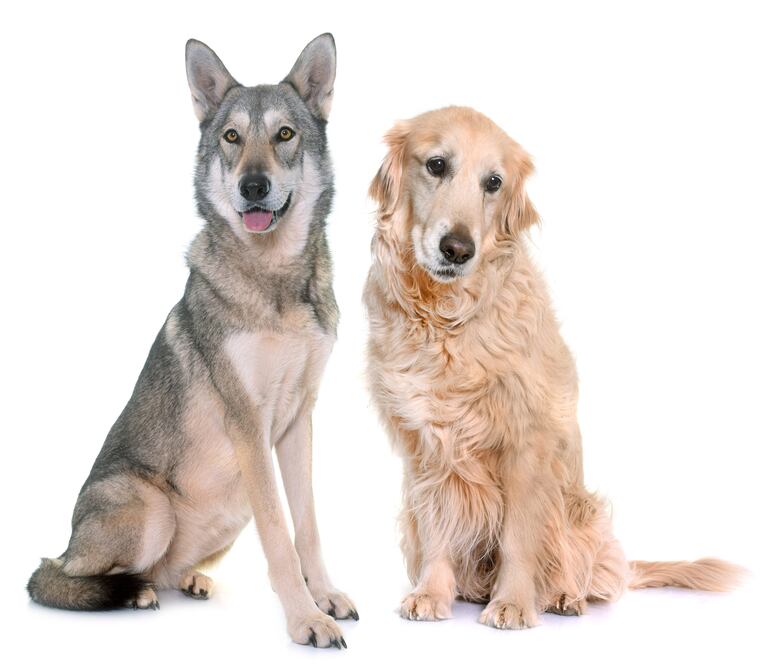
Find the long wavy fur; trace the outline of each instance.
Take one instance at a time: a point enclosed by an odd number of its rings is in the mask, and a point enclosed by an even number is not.
[[[526,500],[528,528],[538,541],[535,581],[538,610],[580,608],[586,600],[615,600],[627,587],[678,586],[720,591],[734,583],[737,568],[711,559],[692,563],[629,563],[613,534],[606,503],[583,486],[581,440],[576,418],[577,378],[571,355],[561,339],[544,282],[530,260],[522,236],[538,219],[523,186],[532,166],[527,154],[506,135],[507,149],[519,173],[475,269],[461,281],[440,284],[416,263],[409,238],[413,215],[405,163],[423,117],[397,124],[386,136],[389,152],[369,191],[378,205],[377,225],[372,244],[373,263],[364,296],[370,318],[369,379],[377,407],[395,445],[404,460],[402,546],[410,579],[416,583],[427,560],[426,546],[440,546],[449,554],[456,581],[456,594],[470,600],[487,601],[496,581],[504,515],[517,512],[511,481],[526,481],[532,496]],[[436,112],[468,124],[492,123],[469,110],[452,108]],[[442,124],[447,119],[435,117],[428,120]]]

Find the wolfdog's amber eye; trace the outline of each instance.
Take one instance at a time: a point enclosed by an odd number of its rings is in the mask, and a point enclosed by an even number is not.
[[[440,157],[433,157],[427,161],[426,166],[429,173],[435,176],[439,176],[443,175],[446,169],[446,163],[444,159]]]
[[[493,192],[498,191],[502,184],[502,179],[496,175],[491,175],[487,180],[485,186],[485,190],[488,192]]]
[[[278,134],[281,141],[287,141],[291,139],[295,136],[295,132],[290,128],[286,126],[281,127]]]
[[[233,129],[228,129],[224,134],[224,138],[228,143],[232,143],[236,142],[239,138],[237,131]]]

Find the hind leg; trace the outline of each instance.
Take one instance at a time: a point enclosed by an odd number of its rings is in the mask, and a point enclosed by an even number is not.
[[[208,599],[212,592],[213,588],[213,580],[209,577],[195,570],[190,570],[182,576],[179,585],[179,589],[186,595],[195,599]]]
[[[584,614],[586,609],[586,599],[580,599],[570,602],[566,594],[561,594],[545,609],[547,613],[551,613],[564,616],[579,616]]]
[[[136,609],[149,609],[156,610],[160,608],[160,607],[156,592],[153,587],[148,585],[140,591],[134,599],[127,603],[127,606]]]
[[[179,581],[178,588],[185,594],[195,599],[207,599],[211,596],[213,589],[213,579],[197,570],[215,565],[229,550],[232,546],[232,543],[229,544],[200,561],[195,568],[189,570],[184,573]]]
[[[175,517],[167,496],[157,488],[137,477],[129,475],[117,475],[90,485],[80,493],[73,518],[73,530],[69,545],[62,558],[62,572],[70,577],[124,574],[143,574],[159,561],[167,549],[174,532]],[[138,608],[157,608],[157,599],[153,588],[148,586],[132,601],[126,602],[127,606]]]
[[[612,536],[609,526],[609,519],[606,519],[605,540],[598,552],[594,564],[588,596],[588,601],[616,601],[626,589],[629,578],[629,565],[619,541]]]
[[[562,615],[583,615],[588,601],[614,601],[623,592],[627,578],[627,562],[618,541],[613,537],[608,513],[602,500],[579,489],[565,496],[567,521],[566,534],[562,539],[548,542],[553,547],[558,546],[558,558],[551,557],[551,561],[560,565],[556,573],[552,574],[544,595],[545,611]]]

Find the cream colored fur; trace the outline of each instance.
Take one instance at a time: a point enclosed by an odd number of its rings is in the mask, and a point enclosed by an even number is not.
[[[737,572],[721,561],[689,563],[628,563],[612,532],[605,502],[584,487],[580,430],[576,421],[577,377],[572,357],[561,337],[544,282],[529,257],[522,233],[538,219],[524,188],[533,165],[526,153],[488,118],[468,108],[445,108],[396,125],[386,136],[389,151],[369,191],[378,206],[377,228],[372,243],[373,263],[364,295],[370,319],[369,376],[374,399],[396,449],[404,459],[402,546],[414,590],[402,603],[402,616],[425,621],[449,617],[455,596],[487,603],[480,621],[499,628],[524,628],[537,624],[539,613],[547,610],[570,615],[582,613],[588,600],[615,600],[628,586],[675,585],[713,590],[728,588]],[[433,272],[441,259],[436,246],[442,233],[458,223],[467,227],[476,245],[476,255],[455,281],[440,280]],[[451,166],[451,178],[438,179],[425,170],[427,159],[445,155]],[[497,193],[485,192],[483,185],[492,172],[502,177],[503,185]]]

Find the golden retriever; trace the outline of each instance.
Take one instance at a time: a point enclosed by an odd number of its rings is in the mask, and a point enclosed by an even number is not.
[[[576,420],[577,380],[573,358],[561,337],[543,279],[531,261],[522,235],[538,218],[524,188],[533,164],[524,150],[488,118],[469,108],[449,107],[398,123],[385,136],[389,151],[371,185],[370,194],[379,207],[372,246],[373,262],[364,294],[370,321],[369,379],[375,403],[404,464],[402,528],[402,546],[414,590],[401,603],[401,615],[413,621],[449,618],[455,597],[487,603],[479,622],[505,630],[536,626],[540,611],[579,616],[589,601],[616,599],[625,589],[669,585],[721,591],[733,585],[739,569],[714,558],[690,562],[628,562],[612,532],[605,502],[584,488],[580,431]]]

